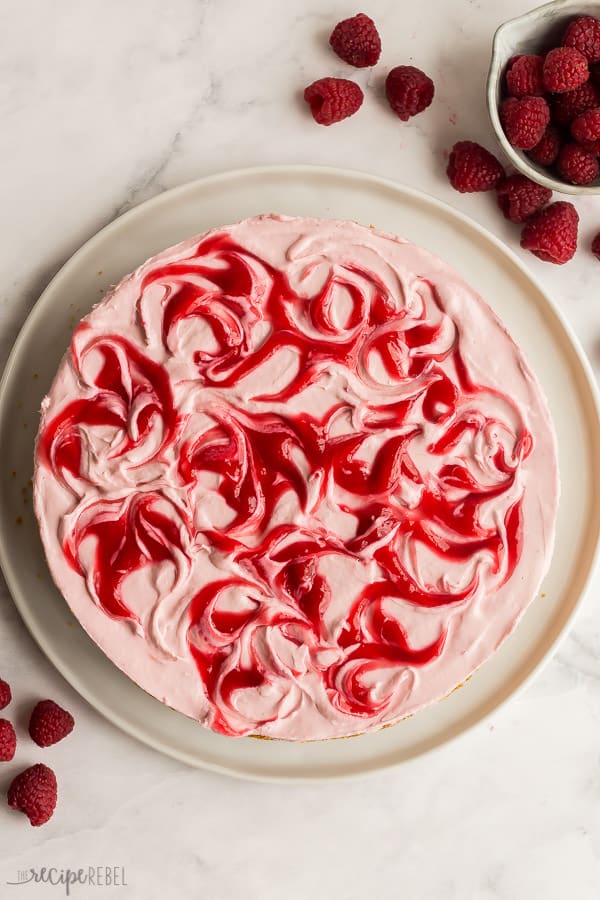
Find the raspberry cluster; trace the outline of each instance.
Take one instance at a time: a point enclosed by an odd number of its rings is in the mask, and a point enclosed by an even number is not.
[[[458,192],[478,192],[495,190],[499,208],[507,219],[516,224],[522,224],[521,247],[529,250],[542,260],[556,264],[564,264],[572,258],[577,248],[578,226],[579,217],[573,204],[561,201],[549,204],[552,196],[551,190],[518,173],[506,175],[500,162],[484,147],[472,141],[460,141],[453,146],[446,171],[450,182]],[[584,162],[580,161],[576,164],[584,167]],[[559,153],[564,154],[565,147]]]
[[[587,185],[600,179],[600,18],[580,16],[571,21],[560,45],[543,54],[522,54],[512,57],[507,64],[504,82],[504,98],[500,101],[499,116],[509,143],[525,153],[539,166],[552,169],[561,180],[576,185]],[[544,261],[562,265],[572,258],[577,249],[579,217],[574,205],[566,201],[552,202],[552,191],[519,173],[506,174],[500,162],[485,148],[471,141],[460,141],[452,147],[447,168],[448,181],[460,192],[495,191],[499,209],[508,220],[522,226],[520,245]],[[592,241],[591,252],[600,260],[600,232]]]
[[[509,59],[504,79],[505,95],[499,106],[500,119],[509,143],[514,147],[526,152],[535,164],[553,169],[560,179],[571,184],[586,185],[596,180],[600,174],[600,86],[594,66],[600,59],[600,20],[592,16],[580,16],[571,21],[563,37],[561,46],[550,49],[546,54],[523,54]]]
[[[354,82],[346,78],[326,77],[317,80],[305,88],[304,97],[316,122],[326,126],[342,121],[357,112],[364,100],[363,90]],[[372,67],[379,61],[381,53],[381,39],[374,21],[364,13],[360,13],[338,23],[330,34],[329,43],[334,52],[345,62],[357,68]],[[429,107],[434,97],[434,83],[422,70],[410,65],[401,65],[392,69],[387,76],[385,86],[386,97],[391,108],[401,120],[405,121]]]
[[[35,764],[20,772],[10,783],[7,793],[8,806],[26,814],[32,826],[42,826],[53,816],[57,801],[57,781],[54,771],[44,764]],[[48,747],[60,741],[74,729],[74,720],[71,714],[51,700],[43,700],[38,702],[32,711],[29,723],[29,733],[33,741],[40,747]],[[0,718],[0,762],[10,761],[14,758],[17,746],[17,737],[14,726],[9,720]],[[4,709],[12,701],[12,693],[8,683],[0,678],[0,709]]]

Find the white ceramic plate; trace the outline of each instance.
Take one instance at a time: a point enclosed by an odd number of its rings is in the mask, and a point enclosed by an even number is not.
[[[513,254],[479,226],[432,198],[368,175],[313,167],[287,167],[246,170],[215,176],[172,190],[130,211],[92,238],[61,270],[42,295],[20,334],[6,369],[0,389],[0,561],[15,602],[35,639],[67,680],[107,718],[145,743],[191,764],[247,778],[300,780],[340,777],[384,768],[438,747],[487,716],[522,686],[549,655],[571,620],[591,574],[600,530],[600,424],[594,383],[584,356],[559,313]],[[73,325],[101,298],[103,291],[155,252],[203,230],[264,212],[351,219],[405,236],[446,259],[483,295],[502,318],[534,367],[547,393],[558,434],[563,489],[559,513],[556,552],[540,598],[533,603],[515,633],[464,687],[442,702],[383,732],[345,740],[303,744],[228,738],[211,733],[143,692],[111,663],[81,629],[51,581],[44,560],[30,499],[33,445],[40,404],[68,342]]]

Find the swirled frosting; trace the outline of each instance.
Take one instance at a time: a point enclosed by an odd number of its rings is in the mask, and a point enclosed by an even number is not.
[[[300,740],[352,735],[392,723],[443,697],[471,674],[507,637],[538,590],[551,554],[558,489],[555,439],[543,393],[518,349],[489,307],[443,262],[406,241],[348,222],[261,216],[187,240],[149,260],[124,280],[78,325],[44,405],[36,452],[35,505],[47,558],[55,581],[84,628],[118,666],[155,697],[221,733]]]

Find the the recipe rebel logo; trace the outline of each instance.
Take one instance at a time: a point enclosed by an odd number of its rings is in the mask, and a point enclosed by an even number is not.
[[[18,870],[16,879],[7,881],[6,885],[17,887],[23,885],[32,883],[63,887],[66,896],[70,896],[73,889],[77,887],[111,888],[128,886],[125,868],[121,866],[89,866],[75,869],[54,867],[30,868]]]

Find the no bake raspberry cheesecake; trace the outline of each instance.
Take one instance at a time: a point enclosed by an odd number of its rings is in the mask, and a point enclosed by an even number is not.
[[[555,438],[545,399],[523,356],[489,307],[448,265],[413,244],[350,222],[261,216],[193,238],[152,258],[124,280],[78,325],[44,405],[36,452],[35,505],[50,570],[76,617],[104,652],[139,685],[163,702],[225,735],[257,735],[289,740],[326,739],[376,730],[444,697],[488,658],[509,634],[537,593],[552,551],[558,484]]]

